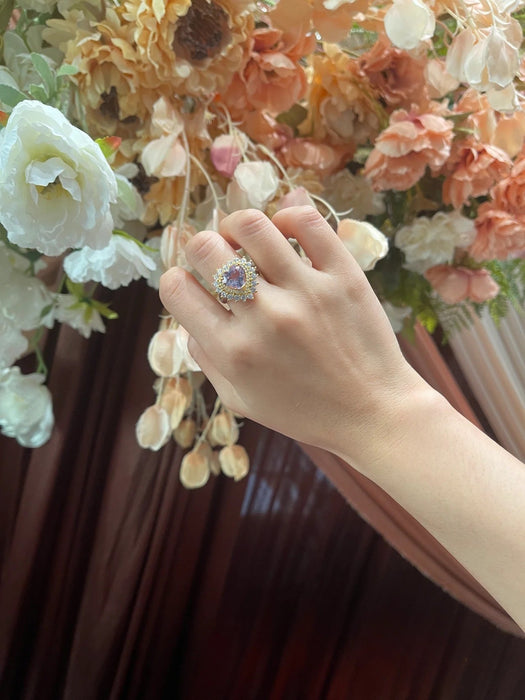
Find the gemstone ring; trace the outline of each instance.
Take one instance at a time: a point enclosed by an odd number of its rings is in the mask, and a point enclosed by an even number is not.
[[[245,257],[239,257],[228,262],[221,267],[215,272],[213,280],[213,286],[221,301],[245,301],[253,299],[256,291],[257,279],[257,270],[253,262],[249,259]]]

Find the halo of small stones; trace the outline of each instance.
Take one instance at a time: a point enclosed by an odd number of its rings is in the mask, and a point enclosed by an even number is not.
[[[257,268],[251,260],[245,257],[240,257],[230,261],[216,270],[213,279],[213,286],[221,301],[225,302],[230,301],[245,301],[254,299],[257,283]],[[240,267],[244,270],[245,276],[244,284],[239,289],[228,285],[225,278],[234,266]]]

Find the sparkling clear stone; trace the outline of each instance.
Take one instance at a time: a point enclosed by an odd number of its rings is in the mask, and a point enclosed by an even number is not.
[[[244,285],[246,281],[246,275],[245,271],[242,266],[238,265],[232,265],[228,270],[223,273],[223,281],[224,285],[233,289],[241,289]]]

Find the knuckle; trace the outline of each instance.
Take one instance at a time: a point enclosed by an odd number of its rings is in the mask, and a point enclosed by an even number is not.
[[[229,360],[233,368],[236,373],[248,370],[257,365],[256,357],[251,344],[244,340],[238,340],[230,351],[229,354]]]
[[[227,230],[240,231],[246,235],[253,235],[259,233],[261,229],[266,227],[268,220],[262,211],[255,209],[247,209],[234,212],[224,219],[221,225]]]
[[[193,236],[186,246],[186,256],[192,264],[199,262],[205,263],[209,260],[215,258],[219,243],[216,232],[206,231],[201,231]]]
[[[161,300],[166,309],[170,310],[177,308],[180,303],[182,297],[186,286],[186,273],[182,268],[174,267],[163,274],[160,279],[159,292]]]

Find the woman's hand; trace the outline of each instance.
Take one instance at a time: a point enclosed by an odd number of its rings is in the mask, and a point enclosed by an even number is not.
[[[391,326],[365,276],[332,229],[313,207],[292,207],[278,212],[271,221],[258,210],[239,211],[223,219],[219,233],[203,230],[186,245],[187,260],[210,283],[217,268],[235,258],[240,247],[253,259],[261,275],[254,301],[231,302],[229,312],[184,269],[174,267],[163,275],[159,292],[166,308],[191,335],[189,350],[213,384],[224,404],[235,412],[302,441],[344,454],[357,465],[377,459],[390,443],[393,423],[399,427],[398,409],[408,398],[413,389],[424,384],[403,358]],[[311,261],[311,267],[294,250],[286,238],[296,238]]]

